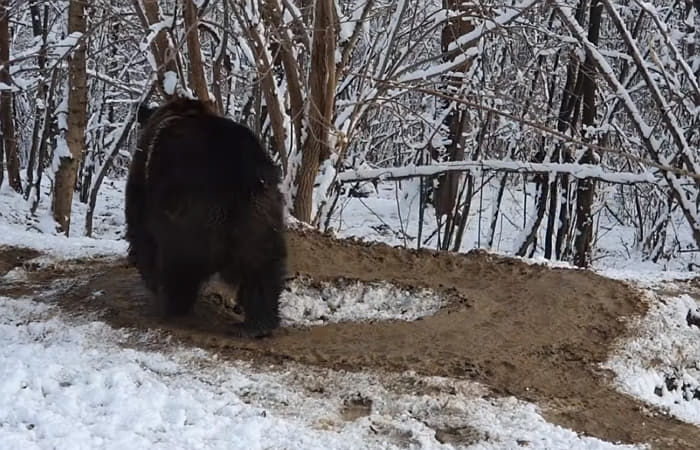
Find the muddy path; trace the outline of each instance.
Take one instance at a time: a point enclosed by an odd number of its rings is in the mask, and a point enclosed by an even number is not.
[[[112,326],[147,330],[158,329],[179,343],[201,347],[218,353],[220,357],[278,364],[288,361],[327,368],[400,372],[411,369],[419,374],[473,379],[488,385],[495,394],[510,395],[538,404],[548,420],[584,434],[613,442],[646,443],[660,449],[696,449],[700,444],[700,429],[666,416],[617,391],[610,385],[611,374],[599,368],[616,340],[628,332],[623,319],[645,313],[646,309],[637,292],[621,282],[610,280],[587,271],[552,269],[479,253],[460,255],[399,249],[380,244],[368,244],[347,240],[337,240],[312,232],[289,232],[290,276],[308,276],[317,281],[333,281],[341,278],[368,281],[387,281],[411,288],[427,287],[442,292],[450,301],[438,314],[412,322],[339,323],[305,328],[284,328],[268,339],[254,341],[232,338],[226,334],[226,321],[209,310],[200,308],[193,317],[166,324],[153,315],[148,305],[149,297],[134,270],[120,260],[77,262],[46,270],[35,269],[26,283],[0,285],[0,295],[30,294],[34,286],[56,278],[88,280],[71,287],[57,299],[64,313],[74,315],[96,314]],[[0,262],[10,253],[0,250]],[[11,255],[18,259],[16,248]]]

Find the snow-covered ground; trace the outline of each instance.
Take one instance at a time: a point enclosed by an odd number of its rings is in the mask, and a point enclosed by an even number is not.
[[[698,274],[688,270],[688,264],[697,263],[697,253],[685,253],[673,260],[656,263],[644,260],[635,248],[633,229],[606,222],[607,217],[603,215],[599,224],[600,229],[597,258],[592,269],[604,276],[629,282],[646,291],[650,308],[648,315],[631,323],[639,335],[628,341],[620,342],[617,351],[604,366],[612,370],[617,376],[616,382],[620,390],[667,411],[679,419],[700,425],[700,327],[688,325],[686,317],[689,310],[700,309],[700,304],[689,295],[665,296],[652,292],[673,281],[693,278]],[[376,192],[366,183],[366,189],[376,194],[368,198],[354,198],[342,200],[332,223],[338,235],[388,242],[394,245],[404,245],[404,230],[409,247],[415,247],[418,233],[418,186],[416,181],[403,182],[397,196],[393,183],[380,184]],[[522,193],[505,192],[502,207],[504,214],[498,221],[493,248],[486,248],[491,210],[491,198],[496,196],[495,186],[487,186],[482,196],[477,195],[472,202],[472,210],[461,249],[484,248],[496,254],[512,254],[521,237],[523,225],[523,204]],[[533,258],[523,259],[530,262],[579,270],[567,264],[544,259],[540,248]],[[435,215],[425,213],[424,238],[435,228]],[[681,217],[672,224],[682,237],[685,225]],[[531,195],[528,199],[532,215],[534,199]],[[435,247],[436,237],[428,240],[428,246]],[[544,227],[541,228],[539,243],[543,240]]]
[[[343,321],[364,320],[381,320],[396,319],[408,321],[431,315],[439,310],[443,302],[442,297],[428,289],[412,292],[385,282],[363,283],[356,281],[341,283],[320,283],[319,287],[311,288],[300,280],[293,280],[289,285],[289,291],[283,292],[280,300],[281,306],[280,311],[283,325],[299,325],[306,326]]]
[[[361,190],[370,194],[367,198],[343,198],[339,202],[330,224],[338,236],[364,239],[415,248],[417,244],[419,217],[419,184],[417,180],[403,180],[397,190],[395,182],[380,183],[376,189],[368,182],[364,183]],[[498,187],[493,182],[475,194],[471,204],[470,212],[460,250],[465,251],[478,248],[502,255],[512,256],[521,242],[525,222],[529,225],[535,213],[535,186],[529,183],[526,200],[521,189],[504,191],[500,215],[497,222],[492,247],[487,247],[492,210]],[[618,278],[638,279],[657,278],[674,279],[688,276],[688,265],[692,263],[699,264],[697,252],[687,252],[669,261],[652,262],[643,260],[641,253],[636,247],[633,228],[618,225],[604,209],[597,223],[598,233],[593,269],[606,272]],[[427,208],[424,218],[423,247],[436,248],[437,236],[433,233],[437,224],[433,209]],[[671,225],[678,234],[681,246],[686,247],[694,242],[682,215],[678,214],[673,219]],[[551,264],[542,257],[545,228],[544,222],[539,231],[537,251],[529,261]],[[567,266],[561,263],[555,263],[558,267]]]
[[[77,200],[73,202],[71,218],[70,240],[56,232],[56,225],[49,212],[50,202],[45,196],[37,209],[36,219],[29,214],[31,201],[25,201],[23,197],[12,191],[5,182],[0,188],[0,245],[16,245],[35,249],[57,258],[76,258],[92,256],[109,256],[126,255],[127,243],[120,239],[124,230],[123,197],[125,181],[104,180],[97,201],[92,239],[85,236],[85,221],[87,206]]]
[[[483,397],[483,388],[475,383],[433,378],[423,380],[458,394],[413,395],[394,389],[391,378],[415,376],[367,373],[353,374],[291,366],[284,372],[217,360],[215,355],[192,349],[177,348],[165,353],[126,349],[127,332],[116,331],[99,322],[68,321],[55,314],[53,306],[26,298],[0,298],[0,448],[247,448],[452,448],[438,441],[435,430],[442,426],[474,429],[474,449],[516,448],[521,442],[529,442],[529,448],[624,448],[573,433],[543,420],[536,406],[510,397],[496,399]],[[637,324],[639,336],[621,345],[606,366],[616,372],[619,388],[649,403],[663,407],[682,420],[700,424],[700,399],[685,399],[683,389],[669,389],[666,375],[674,374],[689,386],[700,381],[700,328],[685,326],[685,311],[698,305],[690,296],[650,297],[651,312]],[[95,238],[83,237],[85,206],[75,201],[71,238],[56,235],[45,201],[33,226],[26,226],[28,204],[5,185],[0,190],[0,245],[18,245],[46,252],[53,261],[95,255],[124,255],[127,245],[120,238],[123,228],[123,181],[105,181],[95,216]],[[440,298],[423,291],[420,309],[409,309],[401,302],[415,295],[387,285],[368,286],[351,285],[341,291],[329,285],[316,292],[299,287],[286,294],[285,323],[313,324],[325,321],[395,318],[411,320],[437,310]],[[390,184],[380,184],[378,195],[341,202],[332,224],[338,235],[403,245],[404,238],[398,231],[404,228],[409,246],[415,247],[418,203],[414,184],[408,182],[397,195]],[[630,252],[628,230],[612,227],[600,240],[608,255],[596,261],[595,271],[651,288],[666,279],[688,278],[691,274],[683,270],[695,255],[667,264],[640,263],[641,258]],[[522,229],[520,198],[504,199],[505,219],[499,221],[492,252],[510,253]],[[486,191],[482,203],[481,235],[476,217],[469,220],[463,250],[484,246],[490,208]],[[373,404],[367,415],[348,419],[343,404],[358,391]],[[425,237],[434,230],[434,216],[426,214]],[[316,385],[324,386],[324,395],[317,394]],[[532,262],[545,262],[537,255]]]
[[[546,422],[533,405],[510,398],[484,398],[485,390],[477,384],[430,377],[423,381],[443,392],[429,396],[408,394],[391,387],[393,377],[290,367],[284,372],[255,369],[243,363],[225,363],[200,350],[174,348],[166,353],[135,350],[122,345],[129,336],[125,331],[116,331],[99,322],[69,323],[52,313],[53,307],[28,298],[0,299],[0,449],[67,448],[257,449],[262,448],[311,449],[406,448],[440,449],[453,447],[437,441],[435,427],[469,427],[476,441],[489,435],[489,442],[478,442],[470,448],[483,449],[517,448],[520,442],[529,442],[529,448],[607,449],[637,447],[617,446],[585,437]],[[371,408],[358,414],[347,407],[359,393],[362,405],[371,404]],[[394,376],[410,380],[411,373]]]
[[[620,344],[616,352],[604,366],[614,372],[617,376],[616,382],[620,389],[629,394],[661,408],[681,420],[700,425],[700,326],[690,324],[687,318],[689,311],[700,312],[700,304],[688,295],[676,295],[662,296],[649,292],[648,299],[650,310],[646,316],[632,321],[631,326],[637,330],[637,336]]]

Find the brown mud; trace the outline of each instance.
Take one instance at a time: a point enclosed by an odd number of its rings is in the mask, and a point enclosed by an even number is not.
[[[96,260],[46,269],[34,268],[25,282],[0,286],[0,294],[17,295],[31,291],[47,280],[80,276],[90,278],[86,283],[78,283],[60,295],[59,307],[69,315],[97,314],[111,326],[147,330],[157,329],[172,337],[172,341],[213,351],[221,357],[278,365],[287,361],[333,369],[401,372],[411,370],[419,374],[472,379],[487,385],[496,395],[511,395],[538,404],[547,420],[584,434],[612,442],[647,443],[659,449],[700,449],[700,428],[682,422],[613,389],[611,374],[597,366],[607,358],[616,340],[635,331],[626,329],[625,319],[644,314],[647,308],[637,291],[623,283],[582,270],[554,269],[477,252],[464,255],[400,249],[385,245],[335,239],[313,232],[289,231],[290,276],[305,276],[317,281],[334,281],[340,278],[364,281],[388,281],[407,288],[430,288],[444,294],[449,301],[439,313],[413,322],[389,321],[368,323],[348,322],[303,328],[286,328],[263,340],[236,339],[226,334],[226,320],[201,306],[193,317],[164,323],[148,307],[149,295],[144,289],[135,271],[122,260]],[[22,250],[0,248],[0,270],[21,264]]]

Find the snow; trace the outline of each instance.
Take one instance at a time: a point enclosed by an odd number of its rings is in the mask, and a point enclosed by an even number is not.
[[[571,14],[571,7],[558,0],[554,2],[572,33],[578,37],[610,86],[624,102],[627,111],[632,117],[632,123],[643,139],[646,149],[655,162],[663,168],[662,173],[675,194],[697,237],[696,241],[700,242],[700,219],[695,203],[689,200],[685,194],[683,186],[669,164],[669,158],[663,157],[661,144],[652,134],[653,129],[644,119],[637,105],[632,99],[629,92],[618,80],[613,69],[594,44],[587,40],[586,33]],[[674,114],[657,86],[654,82],[633,39],[616,10],[608,8],[612,19],[618,26],[636,61],[637,67],[644,78],[658,107],[666,113],[661,116],[686,164],[690,166],[692,175],[700,173],[700,168],[695,160],[694,153],[689,146]]]
[[[79,32],[72,32],[63,39],[57,42],[51,47],[49,47],[49,53],[51,57],[58,58],[62,58],[77,45],[79,41],[83,36],[83,34]]]
[[[31,201],[25,201],[23,197],[15,192],[5,183],[0,188],[0,246],[18,246],[37,250],[46,254],[46,260],[72,259],[99,256],[122,256],[126,254],[127,244],[124,240],[119,239],[124,229],[123,209],[119,204],[123,201],[124,181],[105,180],[97,200],[95,216],[95,237],[89,238],[83,235],[85,216],[88,207],[74,199],[71,215],[71,237],[68,239],[63,235],[56,232],[56,225],[50,213],[46,198],[40,204],[35,218],[29,215]],[[42,185],[42,193],[50,189],[51,181],[45,175]]]
[[[17,87],[9,85],[3,82],[0,82],[0,91],[9,91],[15,93],[13,92],[18,92],[19,90]]]
[[[480,160],[478,161],[451,161],[438,164],[418,166],[414,165],[408,165],[396,168],[388,168],[353,170],[347,170],[338,176],[339,181],[345,182],[360,181],[374,179],[390,179],[407,178],[419,176],[429,176],[451,171],[482,170],[487,169],[531,173],[569,174],[578,178],[593,178],[610,182],[624,184],[646,183],[655,184],[658,180],[649,172],[638,173],[624,172],[610,172],[599,165],[566,163],[538,163],[502,160]]]
[[[289,285],[289,290],[282,293],[280,312],[284,326],[295,325],[309,326],[346,321],[367,321],[396,319],[409,321],[435,314],[444,302],[438,294],[427,289],[423,289],[417,292],[412,292],[386,282],[378,283],[362,283],[358,281],[352,281],[337,283],[320,282],[320,287],[312,287],[307,280],[293,280]]]
[[[413,373],[343,372],[288,363],[272,367],[222,359],[201,349],[164,344],[154,349],[159,334],[113,329],[93,317],[66,317],[58,306],[65,285],[54,281],[29,297],[0,297],[0,449],[9,448],[454,448],[439,442],[435,431],[445,427],[470,430],[471,449],[552,448],[632,448],[582,436],[546,421],[535,404],[489,392],[487,387],[467,380],[419,376]],[[656,245],[672,257],[653,262],[644,258],[632,217],[618,218],[604,210],[605,202],[624,202],[600,184],[596,206],[596,236],[593,272],[638,286],[649,309],[644,317],[625,318],[631,329],[602,366],[612,371],[616,388],[683,421],[700,425],[700,328],[687,321],[689,311],[700,311],[700,289],[682,281],[695,278],[700,232],[697,207],[693,179],[700,170],[696,149],[679,121],[700,112],[689,94],[673,109],[676,101],[665,97],[679,77],[687,77],[687,94],[700,93],[695,74],[700,61],[681,54],[693,41],[692,33],[670,28],[652,2],[638,2],[636,7],[653,20],[650,53],[648,60],[626,26],[635,19],[628,8],[610,8],[608,13],[629,51],[598,48],[586,40],[586,32],[573,15],[573,2],[555,1],[555,29],[568,26],[571,36],[556,36],[559,43],[569,43],[579,60],[591,55],[609,89],[626,110],[639,137],[630,137],[613,125],[593,131],[614,133],[625,140],[621,153],[643,146],[654,161],[631,165],[630,172],[617,172],[595,165],[532,163],[504,160],[462,161],[436,165],[378,169],[361,162],[358,169],[337,173],[331,158],[321,167],[313,197],[315,211],[329,209],[327,192],[337,180],[363,198],[340,197],[329,224],[336,235],[403,246],[435,248],[438,240],[434,210],[428,206],[419,232],[419,179],[411,177],[468,169],[477,181],[460,251],[480,249],[499,255],[512,255],[534,222],[536,186],[522,178],[521,172],[558,173],[624,184],[655,185],[676,195],[683,211],[671,210],[668,240]],[[99,257],[123,258],[128,247],[123,237],[124,180],[104,179],[97,201],[92,239],[84,236],[86,205],[74,199],[69,238],[57,233],[48,198],[61,157],[72,157],[65,139],[68,95],[61,95],[55,112],[59,129],[51,169],[45,170],[39,191],[42,200],[35,215],[29,213],[36,191],[26,200],[4,183],[0,188],[0,244],[40,250],[39,264],[67,264],[69,259]],[[355,75],[339,80],[339,91],[348,94],[338,101],[335,127],[350,137],[367,110],[398,96],[407,87],[396,85],[444,75],[484,52],[475,45],[494,32],[501,33],[542,4],[536,0],[517,0],[494,10],[491,18],[479,19],[474,29],[449,45],[456,59],[444,62],[428,48],[422,57],[404,41],[407,15],[415,15],[413,4],[400,0],[384,13],[389,18],[377,41],[373,75],[395,89],[368,82],[358,83]],[[445,300],[431,290],[411,290],[387,281],[369,283],[347,280],[329,283],[296,278],[282,295],[281,313],[284,326],[310,326],[349,321],[417,320],[437,312]],[[60,20],[49,27],[48,59],[62,58],[85,37],[78,32],[66,36]],[[360,25],[369,35],[370,21],[361,21],[366,1],[354,2],[351,15],[340,10],[340,42],[347,42]],[[289,174],[283,183],[289,200],[302,153],[290,132],[285,135]],[[499,177],[480,186],[491,169],[511,173],[493,233],[490,228]],[[175,25],[176,15],[151,25],[139,45],[152,69],[157,66],[149,47],[159,32]],[[39,80],[23,73],[29,70],[21,65],[13,66],[14,85],[0,83],[0,90],[29,91]],[[553,262],[543,257],[544,226],[540,226],[534,255],[521,261],[580,271],[566,262]],[[631,88],[612,68],[623,61],[634,65],[646,81]],[[89,67],[89,76],[133,94],[144,89]],[[357,395],[372,402],[371,410],[350,419],[342,410],[346,401]],[[258,36],[268,36],[253,3],[246,1],[242,11]],[[445,136],[437,133],[402,143],[398,153],[407,154],[420,147],[420,138],[440,147]],[[674,146],[693,174],[673,174],[668,146]],[[229,51],[256,60],[246,40],[234,33]],[[33,58],[43,41],[34,38],[30,47],[12,50],[15,61]],[[440,124],[447,111],[436,111],[426,104],[426,114],[411,111],[412,117]],[[664,113],[666,136],[644,114],[654,104]],[[26,281],[27,273],[20,266],[0,277],[0,285]],[[436,30],[458,13],[439,6],[432,19]],[[287,26],[303,15],[293,2],[285,2],[282,13]],[[169,95],[178,89],[178,74],[166,71],[162,86]],[[273,93],[281,105],[288,101],[284,76]],[[645,85],[651,95],[643,107],[631,95]],[[691,28],[698,23],[697,12],[691,7],[682,22]],[[519,67],[511,77],[523,84],[531,67]],[[307,29],[300,27],[301,45],[292,49],[302,55]],[[116,128],[105,141],[115,146],[122,128]],[[406,384],[429,386],[425,394],[405,388]],[[535,48],[534,58],[559,50]],[[306,227],[292,218],[286,210],[287,225]],[[27,112],[29,105],[20,97],[17,110]],[[282,27],[285,39],[292,41],[292,28]],[[290,117],[283,111],[283,128],[290,128]],[[267,43],[263,41],[264,57],[272,59]],[[414,93],[429,93],[427,88],[416,87]],[[507,127],[509,122],[498,120],[498,129]],[[200,9],[207,1],[193,0]],[[505,108],[508,102],[490,100]],[[104,161],[88,161],[98,168]]]
[[[46,253],[51,256],[70,259],[101,256],[125,255],[127,246],[125,241],[99,239],[83,237],[66,239],[64,236],[43,234],[35,232],[19,230],[15,227],[0,224],[0,245],[17,246],[34,249]],[[52,220],[48,217],[44,217],[45,221]],[[43,227],[45,232],[47,227]]]
[[[697,263],[696,253],[681,254],[668,261],[653,262],[644,259],[635,246],[633,227],[619,226],[603,214],[600,223],[599,249],[592,270],[606,277],[625,281],[639,288],[644,294],[650,309],[647,315],[630,322],[631,337],[621,340],[616,351],[604,365],[616,374],[616,388],[649,404],[665,408],[678,419],[697,424],[700,420],[700,399],[685,398],[700,391],[700,328],[686,324],[687,311],[700,307],[698,301],[687,295],[668,294],[669,289],[685,293],[688,289],[673,285],[696,277],[696,273],[688,270],[688,265]],[[409,179],[399,183],[398,206],[393,183],[379,183],[377,191],[365,189],[366,198],[342,198],[331,222],[337,236],[358,238],[368,241],[379,241],[401,246],[408,242],[409,247],[415,248],[418,225],[418,181]],[[506,190],[501,208],[503,215],[499,220],[493,247],[488,249],[485,244],[492,205],[497,189],[491,184],[484,189],[483,204],[479,210],[477,193],[474,198],[461,250],[483,248],[495,254],[511,255],[522,229],[523,202],[522,192]],[[678,214],[672,219],[682,246],[693,244],[689,228],[683,217]],[[555,262],[542,258],[542,247],[538,248],[533,258],[517,258],[528,263],[579,270],[564,262]],[[425,214],[424,240],[435,227],[434,213],[429,209]],[[685,388],[669,390],[665,385],[666,375],[674,375]],[[532,196],[534,186],[528,186],[528,205],[535,205]],[[424,246],[434,248],[436,240],[433,236]],[[537,242],[543,242],[544,234],[542,230]],[[480,220],[482,234],[477,233]],[[402,228],[407,238],[405,242],[401,232]]]
[[[417,69],[425,64],[421,62],[413,63],[397,70],[398,82],[402,83],[424,79],[446,73],[462,65],[480,54],[478,49],[473,46],[487,34],[509,24],[525,13],[531,8],[539,3],[539,0],[523,0],[523,1],[507,9],[507,11],[498,16],[479,25],[472,31],[461,36],[447,47],[449,51],[455,51],[459,52],[452,61],[435,64],[426,68]],[[430,62],[434,59],[430,57]]]
[[[126,337],[99,323],[69,325],[54,317],[35,322],[35,317],[46,317],[47,309],[28,299],[13,300],[0,297],[0,339],[3,344],[0,353],[0,441],[9,448],[204,448],[212,449],[263,448],[270,445],[288,448],[357,448],[363,441],[352,429],[336,432],[314,429],[293,415],[269,411],[265,406],[247,404],[244,394],[253,393],[279,399],[295,396],[294,392],[266,376],[257,376],[226,365],[212,369],[187,367],[201,357],[196,352],[176,351],[167,355],[122,348],[118,344]]]
[[[616,353],[604,366],[616,373],[616,382],[622,391],[659,407],[681,420],[700,425],[700,344],[700,328],[689,324],[686,318],[689,311],[699,311],[700,304],[689,295],[666,296],[662,297],[650,291],[646,294],[650,309],[646,316],[631,323],[632,329],[636,330],[635,337],[621,343]]]
[[[0,441],[9,448],[196,448],[218,449],[293,448],[306,449],[405,448],[405,439],[414,447],[429,449],[453,448],[437,442],[433,427],[460,424],[474,428],[476,436],[489,438],[470,447],[482,449],[513,448],[525,440],[534,448],[610,449],[643,447],[615,446],[545,422],[533,405],[510,398],[492,398],[476,383],[431,377],[423,381],[442,390],[430,397],[402,392],[390,386],[391,376],[318,370],[293,366],[283,370],[258,371],[241,362],[229,363],[198,349],[171,348],[167,353],[128,348],[129,331],[112,329],[97,321],[66,321],[54,312],[54,306],[33,299],[0,297]],[[359,393],[373,402],[368,414],[354,420],[342,417],[343,402]],[[324,386],[331,396],[318,396],[315,386]],[[393,376],[416,379],[412,373]]]
[[[470,449],[515,449],[524,441],[531,448],[611,449],[644,447],[621,446],[584,436],[546,421],[536,405],[513,398],[489,395],[487,388],[471,381],[419,376],[410,372],[389,374],[366,371],[350,373],[288,363],[280,367],[255,367],[243,361],[225,361],[200,349],[163,344],[163,349],[143,351],[138,343],[159,338],[156,332],[145,335],[126,329],[116,330],[91,317],[64,317],[50,298],[60,298],[64,284],[54,283],[32,297],[0,298],[0,442],[11,448],[306,448],[403,448],[446,449],[455,447],[437,441],[436,430],[447,427],[472,430]],[[44,226],[25,227],[28,202],[5,186],[0,191],[0,245],[20,245],[48,253],[37,262],[60,262],[67,259],[100,255],[123,256],[127,245],[120,239],[124,222],[122,209],[124,182],[106,179],[99,194],[95,216],[95,238],[80,236],[85,206],[76,200],[73,209],[73,231],[70,238],[55,233],[47,206],[42,203],[38,211]],[[281,313],[284,325],[309,325],[354,320],[417,319],[436,312],[443,299],[429,290],[412,291],[387,283],[312,283],[301,279],[293,281],[282,299]],[[380,216],[394,227],[400,218],[388,212],[398,204],[404,225],[417,214],[417,182],[403,182],[399,193],[380,188],[379,195],[388,197]],[[344,415],[344,404],[357,394],[371,401],[371,409],[355,418]],[[434,387],[429,395],[398,388],[408,381]],[[20,267],[6,274],[0,282],[23,281],[24,273]],[[374,217],[365,210],[356,219]],[[374,208],[379,198],[366,199]]]
[[[163,79],[163,88],[166,94],[170,95],[174,94],[178,82],[178,78],[176,73],[172,71],[165,71]]]

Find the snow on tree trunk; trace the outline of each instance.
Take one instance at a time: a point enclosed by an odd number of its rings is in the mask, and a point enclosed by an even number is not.
[[[176,53],[166,33],[166,27],[171,24],[162,20],[159,5],[157,0],[133,0],[134,8],[145,29],[149,30],[149,38],[147,43],[142,47],[143,51],[150,47],[151,51],[150,58],[152,66],[157,72],[159,81],[158,86],[159,92],[166,98],[174,96],[178,89],[178,70],[176,62]]]
[[[587,267],[591,261],[591,245],[593,233],[592,207],[595,195],[595,181],[591,179],[580,179],[577,186],[576,229],[574,243],[574,264],[580,267]],[[588,131],[589,127],[594,127],[596,111],[595,97],[597,86],[595,79],[595,69],[591,56],[587,55],[582,68],[583,82],[583,110],[582,117],[583,135],[588,141],[593,139]],[[603,6],[600,0],[593,0],[590,7],[588,39],[592,44],[597,45],[599,37]],[[588,147],[580,160],[581,163],[588,164],[595,163],[598,158],[592,149]]]
[[[321,162],[327,160],[331,153],[330,132],[333,117],[335,93],[335,55],[336,35],[334,15],[335,4],[333,0],[317,0],[315,6],[314,28],[311,59],[309,111],[308,135],[303,149],[301,164],[297,172],[296,181],[297,188],[294,200],[294,215],[298,220],[309,223],[311,219],[313,207],[313,192],[314,186]]]
[[[0,152],[0,186],[3,178],[2,155],[3,149],[6,159],[9,185],[17,192],[22,193],[22,187],[20,175],[19,159],[14,122],[13,105],[13,95],[11,89],[10,66],[10,37],[9,26],[10,0],[0,0],[0,64],[3,64],[0,68],[0,118],[2,137],[2,148]]]
[[[661,142],[652,136],[653,128],[646,122],[639,108],[632,99],[629,93],[616,76],[606,57],[602,55],[595,45],[588,41],[585,32],[570,14],[568,5],[559,0],[555,0],[554,4],[558,10],[564,23],[583,46],[601,75],[615,92],[622,98],[624,106],[631,118],[631,124],[637,131],[647,151],[652,158],[654,163],[661,166],[667,166],[671,163],[662,153]],[[622,35],[631,53],[639,71],[647,86],[652,93],[652,97],[661,111],[661,119],[672,137],[680,156],[692,174],[700,174],[695,157],[678,126],[678,122],[672,110],[663,97],[647,66],[640,53],[638,48],[618,13],[608,0],[602,0],[613,22]],[[679,176],[670,170],[660,169],[661,173],[668,184],[671,192],[678,202],[691,228],[696,245],[700,246],[700,219],[698,215],[697,206],[689,199]],[[696,179],[693,184],[698,184]]]
[[[78,169],[85,150],[85,131],[87,120],[87,82],[85,41],[80,39],[86,33],[85,4],[82,0],[70,0],[68,12],[68,33],[75,39],[76,45],[71,55],[68,56],[68,103],[66,141],[69,153],[60,155],[59,164],[55,179],[53,204],[52,208],[54,218],[59,226],[59,231],[68,235],[70,231],[71,207]]]
[[[207,86],[207,82],[202,61],[201,46],[199,38],[197,8],[192,0],[183,0],[183,14],[184,18],[187,47],[189,59],[189,71],[191,86],[199,100],[206,102],[212,101]]]
[[[41,45],[38,55],[38,63],[40,74],[37,89],[38,92],[34,110],[34,114],[31,143],[26,171],[26,180],[25,199],[28,199],[31,194],[34,181],[34,172],[38,165],[39,171],[43,166],[43,161],[38,157],[42,147],[45,147],[45,141],[41,139],[47,126],[45,120],[47,109],[46,101],[47,97],[46,69],[47,51],[47,34],[49,9],[49,5],[44,5],[43,21],[39,6],[36,2],[29,5],[32,18],[32,23],[33,37],[41,39]]]
[[[433,149],[433,157],[438,161],[460,161],[464,159],[465,135],[469,126],[468,111],[449,101],[441,100],[442,106],[448,111],[443,123],[447,131],[447,144],[442,148]],[[441,49],[443,53],[443,62],[453,62],[458,55],[449,51],[452,44],[459,41],[460,37],[473,31],[475,27],[473,20],[470,16],[475,16],[479,7],[469,2],[465,2],[461,0],[443,0],[443,7],[456,15],[448,20],[442,30],[441,39]],[[445,232],[441,249],[448,250],[455,228],[456,204],[459,188],[459,182],[462,174],[452,172],[438,177],[438,184],[433,201],[438,219],[445,217]],[[452,71],[444,76],[448,92],[463,92],[464,79],[474,60],[468,59],[463,62]],[[467,171],[465,183],[472,186],[471,174]],[[476,47],[478,40],[463,48],[464,51]],[[461,213],[468,216],[469,210],[465,207]]]

